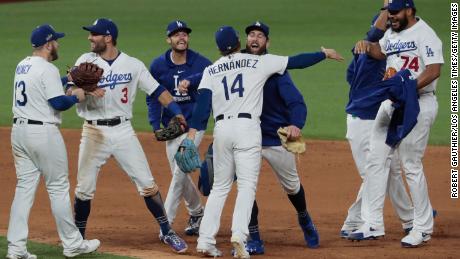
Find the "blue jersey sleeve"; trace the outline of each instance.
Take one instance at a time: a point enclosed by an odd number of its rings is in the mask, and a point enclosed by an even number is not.
[[[160,102],[156,99],[151,96],[147,95],[146,100],[146,101],[148,108],[148,116],[149,122],[151,125],[154,131],[160,129],[161,120],[161,116],[163,108]]]
[[[207,121],[210,115],[211,111],[210,106],[211,108],[212,100],[212,91],[208,89],[200,89],[198,92],[198,97],[193,111],[193,115],[191,120],[190,127],[198,130],[202,130],[201,126],[202,128],[203,121]]]
[[[299,54],[295,56],[290,56],[288,60],[287,68],[285,69],[301,69],[314,65],[319,62],[325,59],[326,57],[325,53],[321,52],[316,52],[314,53],[305,53]]]
[[[285,73],[284,75],[278,78],[278,90],[281,97],[285,103],[289,111],[289,120],[290,124],[295,126],[301,129],[305,126],[307,115],[307,107],[305,103],[302,95],[296,87],[289,74]]]
[[[79,102],[77,97],[73,95],[72,96],[68,96],[63,95],[59,96],[58,96],[48,99],[49,104],[56,110],[63,111],[68,109],[74,105],[74,104]]]
[[[189,91],[196,91],[198,88],[199,84],[200,84],[203,73],[201,71],[200,73],[196,73],[192,75],[191,75],[184,79],[190,81]]]

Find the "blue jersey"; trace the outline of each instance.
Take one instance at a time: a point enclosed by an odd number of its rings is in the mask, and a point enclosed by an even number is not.
[[[365,54],[361,54],[359,55],[355,54],[347,70],[347,80],[350,86],[349,97],[349,101],[346,108],[347,113],[365,120],[374,120],[378,111],[380,104],[377,103],[373,106],[367,108],[369,109],[352,109],[351,105],[355,99],[356,92],[363,88],[368,88],[369,94],[372,94],[373,91],[378,91],[377,84],[381,82],[385,72],[386,62],[385,60],[377,60]]]
[[[196,90],[192,90],[185,94],[178,93],[178,83],[187,77],[197,73],[202,73],[206,67],[212,64],[209,60],[196,52],[189,49],[186,54],[187,59],[185,64],[179,65],[174,64],[171,59],[171,54],[172,50],[171,49],[153,60],[150,66],[150,72],[155,79],[170,92],[174,99],[174,101],[178,103],[188,123],[189,124],[196,101]],[[168,110],[162,107],[158,100],[153,100],[151,96],[147,96],[146,101],[147,100],[149,121],[153,128],[155,130],[159,129],[161,123],[166,126],[174,115]],[[203,120],[198,130],[205,130],[207,125],[207,120]]]
[[[307,108],[302,95],[295,86],[287,71],[282,75],[275,74],[269,78],[264,85],[263,98],[263,106],[261,118],[262,140],[262,146],[279,146],[281,143],[277,133],[278,128],[287,126],[294,125],[301,129],[304,127],[307,114]]]

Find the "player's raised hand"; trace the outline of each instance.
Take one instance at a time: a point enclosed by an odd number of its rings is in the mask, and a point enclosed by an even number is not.
[[[190,81],[185,79],[180,81],[178,86],[179,90],[179,92],[183,94],[183,93],[187,93],[188,92],[188,88],[190,85]]]
[[[322,47],[321,46],[321,51],[326,54],[326,58],[335,60],[339,61],[343,61],[344,59],[337,51],[333,49],[329,49]]]
[[[365,54],[369,52],[370,48],[370,43],[368,41],[364,40],[360,40],[355,44],[354,51],[355,54]]]
[[[90,92],[85,92],[89,95],[100,98],[104,96],[105,94],[105,89],[100,88],[96,88],[94,91]]]

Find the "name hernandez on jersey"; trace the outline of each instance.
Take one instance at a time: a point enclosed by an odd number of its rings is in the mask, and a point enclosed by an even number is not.
[[[276,73],[283,74],[287,65],[288,57],[269,54],[260,56],[243,53],[237,53],[222,57],[213,64],[207,67],[204,72],[198,89],[208,89],[212,91],[212,109],[215,116],[222,114],[229,116],[235,116],[241,113],[248,113],[252,114],[253,118],[259,118],[261,113],[263,96],[262,91],[264,84],[268,77]]]
[[[104,97],[100,98],[91,96],[87,96],[86,100],[77,104],[77,111],[78,115],[86,120],[110,119],[118,117],[124,117],[128,119],[132,119],[132,106],[135,99],[138,87],[150,96],[156,90],[159,84],[151,75],[145,66],[141,61],[122,52],[119,56],[110,64],[105,60],[95,53],[86,53],[81,56],[74,65],[78,66],[80,63],[87,62],[95,63],[105,71],[97,86],[106,90]]]
[[[35,56],[29,56],[19,62],[15,70],[13,104],[12,109],[15,118],[23,118],[41,121],[46,123],[61,124],[61,116],[60,112],[52,108],[48,101],[50,99],[64,94],[64,92],[60,78],[59,71],[56,66],[41,57]]]
[[[442,42],[431,27],[422,20],[421,18],[417,17],[417,21],[413,26],[398,33],[390,29],[386,31],[385,35],[379,42],[382,51],[387,57],[387,68],[393,67],[398,71],[406,69],[409,69],[413,77],[416,78],[425,70],[427,65],[434,64],[443,64],[444,62],[442,51]],[[436,90],[437,79],[418,91],[422,93],[432,92]]]

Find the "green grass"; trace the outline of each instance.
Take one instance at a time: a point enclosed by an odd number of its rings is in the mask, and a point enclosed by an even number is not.
[[[29,241],[27,246],[29,253],[35,254],[38,258],[55,259],[60,259],[64,258],[62,251],[62,247],[47,245]],[[119,256],[101,253],[96,252],[91,254],[79,256],[76,258],[87,258],[108,259],[130,259],[134,257]],[[0,258],[5,258],[7,251],[7,241],[5,237],[0,237]]]
[[[84,0],[76,1],[63,1],[29,2],[0,5],[0,46],[2,46],[2,65],[0,69],[0,125],[11,125],[11,113],[13,72],[18,61],[30,54],[29,35],[34,26],[44,23],[51,23],[57,30],[66,32],[67,36],[60,41],[60,59],[55,63],[63,74],[67,65],[72,65],[80,54],[89,50],[86,32],[80,26],[91,24],[98,17],[111,17],[119,27],[119,48],[127,53],[140,59],[148,66],[152,59],[166,50],[165,35],[165,26],[172,20],[179,18],[187,21],[193,30],[191,37],[191,47],[213,60],[218,58],[213,36],[219,25],[231,25],[239,30],[244,41],[244,27],[254,21],[260,19],[270,25],[271,41],[270,53],[290,55],[302,52],[319,50],[320,46],[335,48],[345,56],[347,62],[339,63],[328,61],[302,71],[292,71],[293,79],[303,93],[309,109],[307,125],[302,132],[309,138],[336,139],[343,139],[346,130],[344,109],[348,96],[348,86],[345,80],[345,70],[351,58],[350,50],[356,41],[362,38],[369,27],[370,20],[379,8],[382,1],[359,0],[351,1],[336,0],[320,1],[299,0],[295,1],[263,0],[205,1],[179,0],[171,1],[167,0],[95,1]],[[437,96],[440,103],[438,117],[431,133],[431,144],[449,144],[449,44],[449,1],[445,0],[432,1],[426,0],[416,0],[418,14],[433,27],[444,43],[444,57],[446,61],[438,85]],[[139,92],[134,109],[134,125],[137,130],[149,131],[144,94]],[[64,112],[63,128],[80,128],[81,120],[76,116],[75,109]]]

